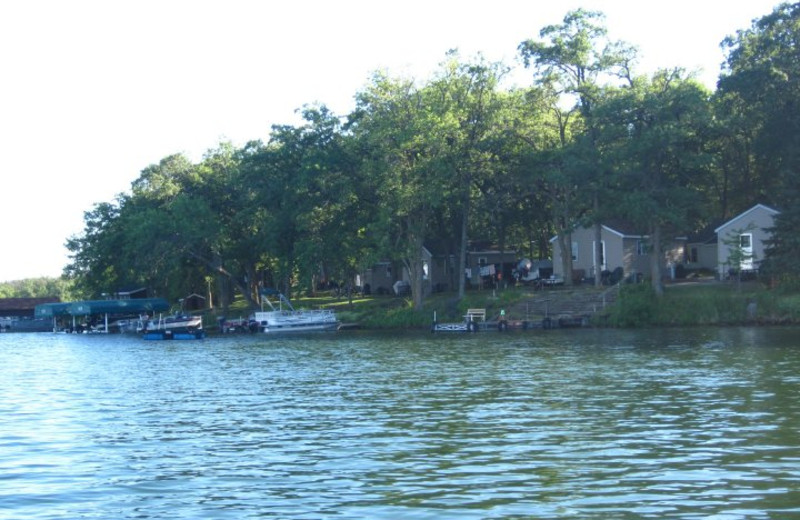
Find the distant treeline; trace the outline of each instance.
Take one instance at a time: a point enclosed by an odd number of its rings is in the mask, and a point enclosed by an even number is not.
[[[72,285],[71,281],[65,278],[41,277],[4,282],[0,282],[0,298],[32,298],[59,297],[63,301],[70,301],[72,293],[71,289]]]

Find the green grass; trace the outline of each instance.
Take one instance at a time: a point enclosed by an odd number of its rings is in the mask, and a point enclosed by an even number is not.
[[[678,326],[800,323],[800,292],[791,292],[770,290],[757,283],[733,284],[668,285],[662,298],[657,298],[647,284],[623,286],[617,303],[607,309],[595,322],[604,326],[619,327],[653,327]],[[421,310],[414,310],[410,297],[378,296],[354,297],[352,303],[345,297],[338,298],[331,293],[321,293],[314,297],[298,297],[291,302],[297,308],[333,308],[343,323],[356,325],[366,329],[417,329],[429,327],[435,311],[438,322],[460,322],[468,308],[486,308],[488,320],[496,319],[502,309],[508,309],[521,300],[532,297],[530,289],[520,287],[500,290],[467,291],[463,299],[457,301],[455,293],[437,293],[426,298]],[[239,299],[229,307],[226,317],[247,317],[250,313],[244,300]],[[214,329],[223,310],[217,309],[206,314],[205,325]],[[751,317],[747,307],[755,303],[755,315]]]
[[[649,286],[645,284],[623,288],[618,303],[608,311],[607,323],[611,326],[622,327],[723,325],[787,323],[800,323],[800,294],[787,294],[769,290],[758,283],[736,284],[724,284],[720,283],[694,286],[667,286],[662,298],[657,298]]]
[[[494,292],[490,290],[468,291],[462,300],[457,301],[455,293],[438,293],[430,295],[424,300],[422,309],[414,310],[411,297],[384,296],[378,295],[354,298],[352,304],[345,298],[337,298],[331,294],[320,295],[314,298],[300,297],[292,302],[298,308],[330,308],[335,310],[343,323],[357,324],[363,328],[376,329],[404,329],[429,327],[433,320],[434,311],[439,322],[461,321],[468,308],[485,308],[487,312],[487,319],[493,319],[499,315],[501,309],[508,308],[515,302],[530,295],[529,289],[521,288],[510,288]]]

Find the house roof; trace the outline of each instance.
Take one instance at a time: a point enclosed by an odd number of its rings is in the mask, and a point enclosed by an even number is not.
[[[45,297],[43,298],[0,298],[0,314],[6,311],[34,310],[36,306],[40,304],[55,303],[60,301],[60,299],[56,297]]]
[[[717,235],[715,230],[719,225],[720,221],[719,220],[707,225],[701,229],[690,233],[687,237],[687,242],[693,244],[711,244],[717,242]]]
[[[447,244],[443,241],[427,241],[423,246],[428,252],[432,256],[446,256],[451,254]]]
[[[714,231],[715,233],[719,233],[720,230],[728,226],[735,221],[739,219],[743,218],[747,216],[753,212],[759,209],[765,210],[772,215],[775,215],[779,213],[779,211],[762,204],[756,204],[756,205],[734,217],[717,227]]]
[[[601,226],[605,231],[623,238],[646,238],[647,235],[640,234],[635,231],[635,227],[630,223],[623,221],[613,221],[606,224],[602,224]],[[550,239],[550,242],[554,242],[557,238],[557,234]],[[581,229],[590,229],[590,226],[585,226]]]

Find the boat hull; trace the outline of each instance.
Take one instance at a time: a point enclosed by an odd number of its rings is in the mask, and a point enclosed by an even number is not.
[[[205,338],[205,332],[202,330],[195,330],[191,331],[187,330],[159,330],[157,331],[151,331],[143,333],[143,339],[152,341],[175,340],[199,340]]]
[[[277,334],[336,331],[340,325],[334,312],[325,310],[316,311],[285,311],[257,312],[253,317],[252,323],[256,330],[263,333]]]
[[[339,327],[339,322],[327,323],[291,324],[276,324],[261,326],[260,332],[271,334],[292,333],[337,331]]]

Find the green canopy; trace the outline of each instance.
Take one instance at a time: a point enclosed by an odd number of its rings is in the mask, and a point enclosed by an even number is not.
[[[164,298],[148,298],[144,299],[108,300],[91,300],[66,303],[54,303],[37,305],[35,309],[35,318],[50,318],[56,316],[70,315],[75,316],[107,314],[132,314],[161,312],[169,309],[169,303]]]
[[[69,314],[68,310],[70,303],[48,303],[44,304],[35,305],[35,318],[51,318],[55,316],[61,316]]]

